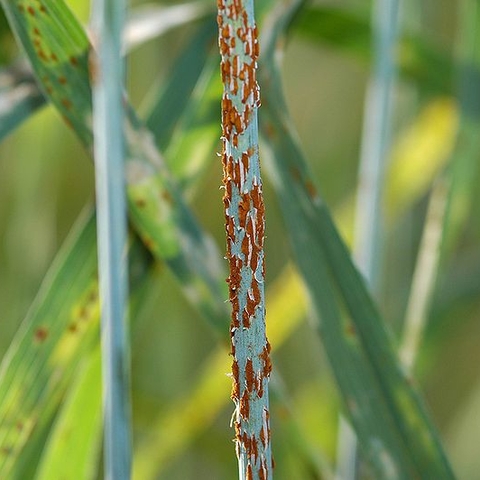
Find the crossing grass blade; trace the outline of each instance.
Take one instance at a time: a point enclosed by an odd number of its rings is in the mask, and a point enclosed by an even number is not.
[[[50,431],[39,462],[35,480],[61,479],[65,480],[92,479],[97,470],[100,449],[102,425],[101,404],[101,371],[100,352],[99,348],[95,348],[78,368]]]
[[[227,296],[222,258],[210,237],[204,233],[193,215],[186,205],[161,156],[156,149],[151,135],[130,109],[124,132],[126,140],[126,174],[128,203],[131,220],[145,244],[157,258],[166,262],[179,280],[186,295],[212,323],[223,326],[227,324],[228,313],[223,300]],[[10,24],[27,54],[39,81],[46,94],[89,151],[92,147],[92,109],[88,59],[90,46],[84,31],[63,1],[46,0],[40,4],[34,1],[14,2],[2,2]]]
[[[4,478],[22,478],[23,469],[30,463],[18,461],[27,444],[33,445],[36,438],[42,438],[42,426],[48,425],[70,377],[82,352],[88,351],[95,339],[98,327],[98,306],[96,288],[96,264],[94,219],[90,216],[88,220],[82,219],[74,230],[52,267],[30,311],[5,356],[0,369],[0,476]]]
[[[274,44],[267,48],[268,69],[263,70],[263,83],[271,86],[263,95],[266,107],[263,112],[263,131],[272,151],[271,164],[267,171],[276,190],[294,253],[320,317],[319,329],[346,407],[366,458],[376,472],[378,478],[410,478],[414,477],[453,478],[453,474],[444,454],[436,432],[428,417],[419,394],[401,370],[393,348],[393,343],[346,248],[336,230],[327,208],[319,196],[287,115],[287,109],[279,81],[279,75],[274,55]],[[335,299],[341,299],[349,319],[340,316]],[[286,10],[283,22],[294,12]],[[271,32],[271,38],[275,40],[275,32]]]
[[[2,139],[40,108],[44,103],[44,97],[38,89],[36,83],[31,75],[30,71],[24,66],[20,64],[15,64],[10,67],[0,70],[0,140]]]
[[[184,50],[182,51],[170,72],[169,80],[166,84],[162,83],[159,87],[155,86],[151,93],[147,97],[146,104],[148,108],[145,114],[145,125],[154,135],[156,143],[163,152],[170,143],[173,133],[185,111],[186,104],[192,102],[192,95],[209,55],[213,49],[216,25],[213,17],[203,22]],[[164,112],[169,112],[168,116]]]

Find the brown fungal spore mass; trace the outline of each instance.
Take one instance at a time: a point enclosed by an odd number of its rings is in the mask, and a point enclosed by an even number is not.
[[[258,151],[257,109],[260,104],[256,73],[259,50],[257,29],[253,20],[253,0],[218,0],[219,47],[221,55],[221,75],[224,87],[222,102],[222,133],[223,149],[222,154],[224,195],[223,200],[226,222],[226,244],[230,273],[227,280],[232,311],[230,332],[232,341],[232,398],[236,406],[235,434],[237,455],[245,470],[246,478],[265,479],[271,478],[270,432],[268,406],[268,382],[271,370],[270,346],[266,338],[265,325],[264,278],[265,274],[264,257],[265,208],[263,200]]]

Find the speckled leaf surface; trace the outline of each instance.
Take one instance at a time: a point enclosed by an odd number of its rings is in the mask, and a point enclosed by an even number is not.
[[[228,314],[223,299],[227,296],[224,281],[224,273],[220,255],[210,237],[205,234],[183,200],[181,193],[167,170],[162,157],[156,149],[151,135],[131,111],[125,126],[125,136],[127,144],[127,157],[126,178],[130,217],[143,241],[156,257],[166,262],[179,280],[187,296],[209,318],[219,324],[226,325]],[[11,26],[26,51],[43,90],[90,152],[92,143],[90,76],[95,77],[95,69],[92,64],[89,71],[89,42],[83,29],[63,1],[44,0],[40,1],[27,1],[1,2]]]
[[[54,413],[72,373],[83,352],[88,351],[94,343],[98,332],[99,315],[96,274],[95,231],[94,220],[92,216],[87,222],[81,220],[52,267],[33,305],[2,362],[0,369],[0,478],[25,478],[22,473],[28,462],[20,462],[19,458],[28,443],[32,445],[42,436],[40,432]]]

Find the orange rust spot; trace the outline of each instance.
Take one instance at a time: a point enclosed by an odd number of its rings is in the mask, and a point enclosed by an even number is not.
[[[266,480],[267,476],[266,475],[266,470],[263,460],[260,469],[258,473],[259,473],[259,480]]]
[[[311,180],[307,180],[305,183],[305,186],[308,192],[309,196],[313,199],[315,199],[318,195],[316,188]]]
[[[345,329],[347,336],[351,337],[355,337],[357,334],[355,326],[350,322],[348,322]]]
[[[46,327],[40,327],[36,329],[34,333],[34,338],[36,342],[41,343],[43,343],[47,338],[49,333]]]
[[[34,17],[35,15],[35,11],[33,7],[32,6],[28,6],[27,9],[28,13],[32,16]]]
[[[172,195],[168,190],[164,189],[161,193],[161,198],[167,202],[167,203],[171,204],[173,203],[173,199]]]
[[[76,333],[78,331],[78,327],[77,323],[71,323],[68,328],[69,332],[74,333]]]
[[[250,196],[247,192],[247,194],[243,194],[239,203],[238,213],[239,217],[239,222],[241,227],[245,227],[247,214],[250,208]]]
[[[46,7],[42,4],[40,4],[39,10],[43,13],[47,13],[47,11]]]
[[[38,57],[43,61],[46,63],[48,63],[50,59],[47,56],[44,52],[43,50],[39,49],[38,48],[37,53]]]
[[[252,292],[254,299],[255,303],[258,305],[260,304],[261,298],[259,285],[255,278],[253,278],[252,283]]]
[[[154,251],[155,247],[155,243],[151,238],[147,237],[145,237],[144,239],[143,237],[143,241],[148,250],[153,251]]]
[[[239,412],[243,419],[248,420],[250,415],[249,398],[248,394],[245,390],[244,392],[241,399],[240,400]]]
[[[265,431],[263,427],[260,431],[260,439],[265,449],[267,446],[267,444],[265,436]]]
[[[70,110],[71,109],[73,105],[71,101],[69,99],[65,98],[61,99],[61,104],[68,110]]]
[[[35,27],[33,30],[33,33],[38,36],[41,36],[41,34],[38,28]]]
[[[247,296],[247,300],[245,308],[247,312],[250,316],[254,315],[257,305],[254,300],[255,299],[250,298],[250,296]]]
[[[249,314],[245,309],[242,313],[242,319],[243,327],[248,329],[251,325],[251,319]]]
[[[76,57],[72,56],[69,59],[70,62],[72,66],[78,66],[79,62],[78,64],[78,59]]]
[[[87,308],[84,306],[82,306],[79,312],[79,315],[80,319],[84,320],[88,320],[89,317],[88,314]]]
[[[245,373],[246,385],[247,391],[252,392],[255,384],[255,379],[252,360],[251,359],[247,359],[245,369]]]
[[[92,290],[88,296],[88,299],[87,299],[89,303],[96,303],[99,297],[98,296],[98,291],[96,290]]]
[[[270,352],[271,348],[269,343],[267,339],[266,344],[266,345],[265,345],[260,356],[260,357],[263,362],[263,369],[262,373],[265,378],[269,377],[272,370],[272,365],[270,357]]]
[[[16,424],[16,428],[18,431],[22,431],[24,427],[24,424],[20,421],[19,420]]]
[[[67,125],[69,127],[73,130],[73,126],[72,122],[66,115],[62,115],[63,120]]]
[[[140,198],[135,200],[135,205],[140,208],[144,208],[146,205],[146,201],[144,199]]]
[[[240,395],[239,386],[239,369],[237,360],[234,359],[232,365],[232,372],[233,378],[232,387],[231,398],[234,400],[238,400]]]
[[[12,447],[6,446],[2,446],[0,450],[0,453],[5,456],[11,455],[13,451]]]
[[[50,56],[51,58],[54,62],[58,62],[58,58],[56,54],[54,53],[53,52]]]
[[[53,88],[51,86],[47,86],[46,89],[47,93],[50,95],[54,94],[53,93]]]
[[[249,246],[250,242],[248,237],[246,234],[243,238],[241,248],[241,250],[245,257],[245,260],[249,259],[248,258],[249,250]]]
[[[58,77],[58,81],[61,85],[65,85],[67,83],[67,79],[63,76],[59,76],[61,77]]]

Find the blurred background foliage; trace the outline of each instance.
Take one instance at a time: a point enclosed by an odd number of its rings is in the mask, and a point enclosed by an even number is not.
[[[431,191],[435,179],[448,174],[467,147],[462,141],[461,78],[465,74],[459,52],[462,4],[478,2],[435,0],[403,1],[400,24],[401,40],[397,53],[401,71],[395,87],[392,143],[385,195],[386,229],[383,240],[382,282],[378,305],[394,332],[400,337]],[[232,478],[236,468],[229,424],[233,406],[227,399],[231,381],[225,376],[198,395],[205,400],[205,421],[192,418],[174,430],[176,408],[215,366],[228,372],[228,359],[214,361],[218,341],[213,331],[185,301],[171,274],[160,265],[142,300],[132,344],[135,452],[161,447],[151,442],[160,426],[170,424],[166,441],[173,444],[152,477],[174,479],[196,478],[215,479]],[[325,11],[317,17],[301,12],[290,29],[282,67],[288,103],[305,152],[324,197],[347,241],[351,242],[365,91],[370,71],[370,2],[363,0],[311,2]],[[27,311],[54,256],[82,209],[94,199],[93,167],[85,152],[52,107],[45,107],[32,116],[0,143],[0,356],[6,350]],[[479,177],[479,149],[470,153],[470,173],[455,186],[461,202],[448,220],[426,329],[415,371],[458,477],[467,480],[478,478],[480,459],[475,447],[479,443],[480,379],[477,366],[480,361],[480,270]],[[303,292],[291,290],[281,311],[268,309],[267,323],[281,322],[288,311],[300,319],[273,354],[274,370],[273,381],[288,391],[292,409],[314,454],[334,465],[339,408],[336,390],[319,337],[312,334],[310,308],[304,308]],[[128,91],[133,104],[142,112],[148,111],[150,92],[167,79],[174,60],[195,30],[194,23],[172,30],[129,53]],[[278,207],[270,185],[266,181],[267,231],[267,300],[272,303],[292,258]],[[190,203],[206,229],[212,233],[222,251],[225,242],[220,188],[221,164],[213,160]],[[291,445],[290,431],[273,399],[272,423],[274,454],[278,479],[316,478],[305,461]],[[0,60],[3,68],[20,56],[3,15],[0,20]],[[71,0],[67,2],[85,24],[88,20],[89,1]],[[479,136],[479,117],[469,115],[467,129]],[[218,405],[208,399],[209,388],[219,397],[226,396]],[[463,93],[464,104],[469,106],[469,97]],[[132,8],[146,2],[131,1]],[[219,141],[211,156],[221,149]]]

